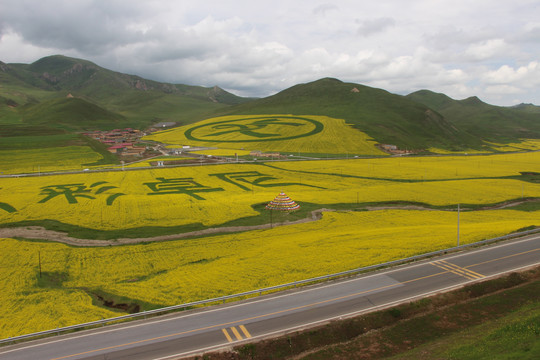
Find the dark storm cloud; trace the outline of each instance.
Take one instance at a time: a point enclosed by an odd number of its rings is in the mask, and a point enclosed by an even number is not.
[[[43,47],[63,49],[74,49],[84,54],[94,54],[135,41],[144,35],[136,29],[130,29],[128,25],[135,22],[143,17],[142,9],[135,4],[128,6],[131,2],[113,1],[99,4],[93,1],[33,1],[23,0],[11,1],[7,0],[1,10],[0,19],[4,33],[8,30],[20,34],[26,42]]]

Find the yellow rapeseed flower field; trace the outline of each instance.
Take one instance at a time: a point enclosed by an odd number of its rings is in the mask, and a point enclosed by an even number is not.
[[[540,139],[520,139],[520,143],[512,143],[504,144],[489,142],[485,142],[485,146],[486,150],[477,150],[473,149],[457,151],[458,152],[443,149],[435,148],[429,148],[428,150],[433,153],[440,154],[483,154],[493,153],[493,151],[502,152],[510,152],[529,151],[533,151],[540,150]]]
[[[175,226],[196,223],[213,226],[244,217],[258,215],[251,205],[270,201],[281,191],[285,191],[297,201],[324,204],[400,201],[419,202],[439,206],[462,204],[491,204],[524,197],[540,197],[540,184],[503,177],[519,176],[521,172],[540,172],[540,153],[489,156],[368,159],[272,163],[267,166],[263,164],[236,164],[155,169],[136,171],[88,173],[54,176],[7,178],[0,178],[0,223],[50,219],[73,225],[102,230],[123,229],[144,226]]]
[[[486,156],[482,155],[403,157],[382,158],[351,160],[292,162],[283,162],[274,165],[280,168],[293,170],[323,173],[345,174],[377,179],[435,180],[441,180],[500,177],[518,175],[522,172],[540,172],[540,152],[530,152],[526,153],[500,154]]]
[[[83,164],[93,163],[103,158],[101,155],[93,151],[90,147],[84,146],[68,146],[64,147],[60,147],[37,149],[13,150],[6,150],[0,151],[0,174],[15,174],[75,170],[81,170],[87,167]]]
[[[86,291],[122,296],[141,302],[163,306],[239,292],[391,260],[456,245],[456,211],[379,210],[356,212],[325,212],[322,220],[261,230],[193,239],[106,248],[77,248],[55,243],[1,239],[0,272],[0,299],[7,310],[0,320],[0,338],[113,316],[113,312],[95,305]],[[94,229],[108,230],[127,229],[143,226],[174,226],[201,223],[205,226],[215,226],[240,218],[259,215],[251,205],[267,203],[283,190],[300,204],[312,203],[331,208],[333,204],[377,203],[402,201],[417,202],[454,209],[457,204],[486,205],[524,197],[540,198],[540,183],[529,181],[520,173],[540,173],[540,152],[483,156],[359,159],[327,161],[306,161],[183,167],[49,176],[0,178],[0,224],[47,219]],[[463,212],[461,216],[461,242],[466,243],[502,235],[526,227],[540,225],[540,211],[488,210]],[[38,277],[38,257],[42,261],[42,271],[58,281],[44,284]]]
[[[7,256],[0,257],[0,281],[3,290],[0,296],[5,311],[0,319],[0,338],[114,316],[111,311],[92,305],[91,298],[83,289],[91,292],[100,291],[162,306],[170,305],[246,291],[406,257],[421,253],[454,246],[456,242],[456,212],[440,211],[381,210],[369,212],[325,212],[320,221],[246,232],[195,239],[116,247],[96,248],[78,248],[55,243],[42,243],[0,238],[0,245]],[[462,212],[460,231],[462,244],[502,235],[530,225],[540,225],[538,214],[509,210]],[[55,274],[62,280],[52,286],[39,286],[38,255],[43,274]]]
[[[208,119],[197,123],[155,133],[144,138],[146,140],[152,140],[168,144],[216,147],[227,149],[237,149],[240,145],[244,150],[278,151],[282,152],[328,154],[387,155],[375,146],[376,142],[364,133],[345,123],[344,119],[336,119],[324,116],[304,115],[300,116],[273,114],[269,115],[252,115],[228,116]]]
[[[194,151],[191,153],[205,155],[217,156],[221,156],[232,157],[236,155],[241,156],[249,155],[251,151],[239,149],[221,149],[217,148],[219,149],[211,149]]]

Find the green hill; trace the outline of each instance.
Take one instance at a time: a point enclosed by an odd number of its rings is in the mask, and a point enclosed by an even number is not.
[[[518,141],[522,138],[540,138],[540,107],[529,104],[522,104],[512,107],[500,107],[487,104],[475,97],[462,100],[455,100],[445,95],[423,90],[404,96],[392,94],[384,90],[327,78],[304,84],[300,84],[263,99],[241,98],[218,87],[202,87],[158,82],[105,69],[89,61],[57,55],[43,58],[31,64],[0,64],[0,125],[15,132],[17,127],[34,132],[53,129],[72,132],[123,127],[143,129],[162,121],[172,121],[182,126],[220,115],[281,114],[306,115],[324,115],[345,120],[380,143],[394,144],[403,149],[424,149],[435,147],[451,150],[484,149],[486,140],[501,143]]]
[[[407,98],[430,107],[445,117],[451,124],[476,137],[489,141],[503,143],[509,143],[519,141],[519,139],[540,139],[540,107],[529,104],[523,104],[512,107],[505,107],[495,106],[482,102],[478,97],[472,97],[462,100],[455,100],[443,94],[432,92],[428,90],[421,90],[408,95]]]
[[[347,83],[331,78],[327,78],[309,83],[297,85],[272,96],[231,107],[219,112],[221,114],[239,115],[244,114],[274,114],[272,113],[303,115],[312,114],[344,119],[358,129],[366,133],[380,143],[394,144],[401,148],[418,149],[433,147],[440,147],[454,149],[477,147],[481,147],[481,141],[456,127],[437,112],[424,105],[403,96],[396,95],[383,90],[352,83]]]
[[[55,128],[60,128],[72,131],[88,130],[97,128],[106,129],[110,129],[129,126],[129,122],[123,115],[116,114],[89,102],[83,99],[75,98],[65,98],[61,99],[48,100],[32,106],[26,106],[21,112],[24,123],[33,125],[37,125]]]
[[[229,93],[217,87],[209,88],[194,86],[170,84],[147,80],[137,76],[120,73],[105,69],[89,61],[56,55],[43,58],[31,64],[10,64],[0,63],[0,124],[33,123],[46,123],[52,127],[68,128],[73,131],[91,129],[106,129],[112,126],[127,126],[135,128],[145,128],[156,122],[169,121],[185,124],[205,118],[213,111],[250,100]],[[70,103],[64,101],[69,94],[79,99]],[[54,121],[54,115],[60,115],[59,122]],[[44,110],[43,116],[38,114]]]

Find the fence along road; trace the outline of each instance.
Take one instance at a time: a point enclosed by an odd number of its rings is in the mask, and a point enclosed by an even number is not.
[[[404,301],[447,290],[507,272],[540,264],[540,234],[533,232],[519,239],[473,250],[429,259],[392,269],[358,277],[311,286],[236,303],[168,315],[33,341],[0,348],[0,359],[162,359],[169,359],[244,342],[305,327],[337,318],[349,316],[386,307]]]

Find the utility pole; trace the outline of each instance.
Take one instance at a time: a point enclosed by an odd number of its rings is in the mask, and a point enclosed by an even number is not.
[[[40,252],[38,249],[38,253],[39,269],[39,274],[40,278],[42,277],[41,262]]]

